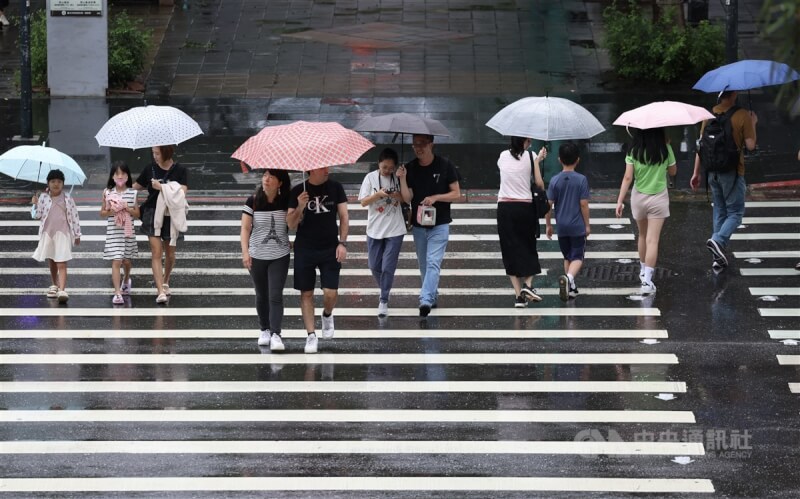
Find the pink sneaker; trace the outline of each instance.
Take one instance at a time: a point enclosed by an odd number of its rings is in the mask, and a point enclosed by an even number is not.
[[[122,295],[129,295],[131,294],[132,286],[132,280],[133,279],[129,278],[123,284],[121,288]]]
[[[112,304],[117,305],[119,305],[124,304],[124,300],[121,294],[115,294],[112,299]]]

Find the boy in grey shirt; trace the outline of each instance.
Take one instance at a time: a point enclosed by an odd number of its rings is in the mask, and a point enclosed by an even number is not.
[[[564,257],[564,274],[559,277],[559,295],[562,301],[577,298],[578,290],[574,280],[583,265],[586,238],[590,235],[589,198],[588,182],[585,176],[575,171],[580,159],[578,146],[573,143],[565,143],[559,147],[559,160],[563,170],[552,178],[548,187],[547,194],[552,209],[546,214],[546,236],[552,240],[553,230],[550,218],[555,211],[559,247]]]

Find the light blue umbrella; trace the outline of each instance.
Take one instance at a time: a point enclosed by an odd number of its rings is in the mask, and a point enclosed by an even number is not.
[[[768,60],[741,60],[710,71],[701,77],[692,88],[709,93],[729,91],[747,90],[775,85],[779,85],[800,79],[800,74],[785,64]]]
[[[69,156],[51,147],[24,145],[10,149],[0,156],[0,172],[15,179],[46,184],[48,173],[52,170],[59,170],[63,172],[65,177],[65,185],[81,185],[86,180],[86,176],[78,164]]]

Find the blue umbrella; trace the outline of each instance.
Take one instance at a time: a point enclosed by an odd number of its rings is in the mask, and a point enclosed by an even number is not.
[[[51,170],[60,170],[65,176],[65,185],[81,185],[85,181],[86,176],[78,164],[69,156],[53,148],[42,146],[23,145],[11,149],[0,156],[0,172],[15,179],[47,184],[46,177]]]
[[[800,74],[785,64],[767,60],[742,60],[710,71],[701,77],[692,88],[709,93],[729,91],[749,90],[766,86],[779,85],[800,79]]]

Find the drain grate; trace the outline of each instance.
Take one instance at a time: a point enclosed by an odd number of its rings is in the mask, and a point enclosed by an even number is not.
[[[618,265],[605,265],[584,267],[580,273],[580,277],[597,281],[618,282],[639,282],[639,274],[640,266],[637,264],[633,265],[622,264]],[[654,277],[659,280],[672,276],[672,272],[668,269],[660,268],[655,268]]]

